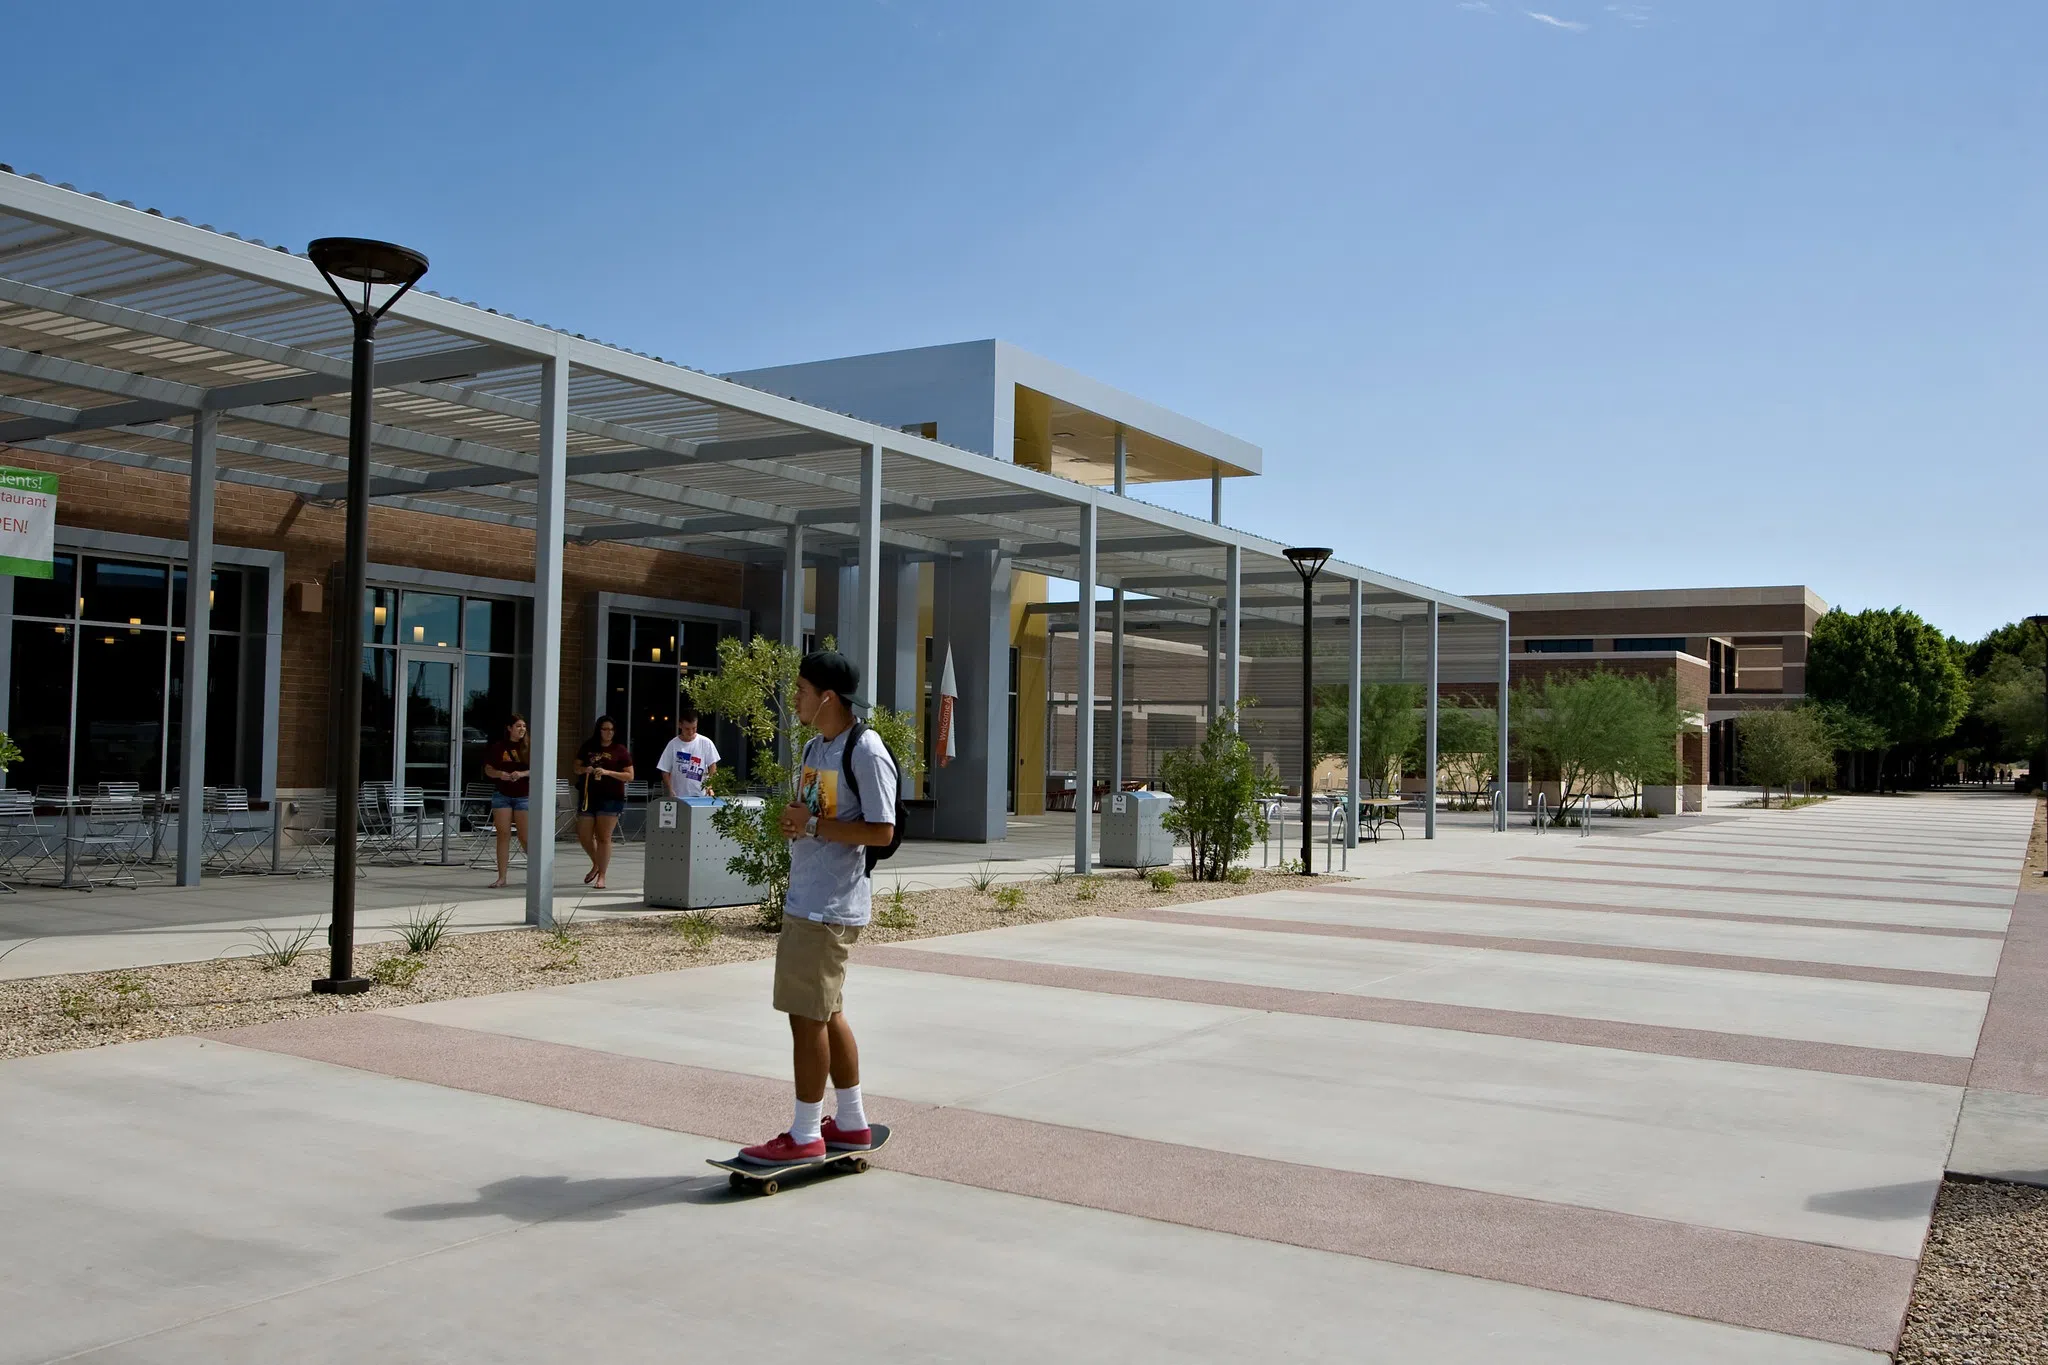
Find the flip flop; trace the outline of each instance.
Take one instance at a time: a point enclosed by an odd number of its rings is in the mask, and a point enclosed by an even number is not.
[[[597,877],[597,871],[593,868],[582,879],[585,884],[589,884]]]

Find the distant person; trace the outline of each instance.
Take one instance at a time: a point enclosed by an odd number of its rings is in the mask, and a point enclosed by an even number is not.
[[[491,885],[494,889],[508,885],[509,850],[512,834],[516,832],[522,852],[527,850],[530,767],[529,729],[525,717],[515,714],[509,720],[483,766],[483,774],[496,785],[491,800],[491,816],[496,838],[497,879]]]
[[[630,751],[616,740],[616,726],[610,715],[601,715],[576,757],[573,769],[578,781],[577,837],[593,865],[583,880],[597,889],[605,889],[615,827],[624,808],[626,783],[635,777]]]
[[[677,798],[705,795],[720,758],[719,750],[710,738],[699,733],[699,714],[693,704],[683,701],[676,716],[677,735],[667,745],[657,762],[657,770],[664,774],[670,795]]]
[[[791,841],[789,880],[774,973],[773,1007],[788,1015],[793,1041],[795,1096],[793,1123],[786,1133],[742,1151],[744,1158],[765,1163],[793,1161],[872,1146],[872,1131],[863,1109],[856,1041],[842,1011],[846,959],[871,913],[871,888],[866,848],[892,845],[899,780],[897,765],[879,736],[854,720],[859,670],[840,652],[815,652],[801,660],[795,703],[798,720],[818,731],[803,752],[796,799],[780,814],[781,833]],[[836,1090],[836,1115],[822,1116],[827,1079]]]

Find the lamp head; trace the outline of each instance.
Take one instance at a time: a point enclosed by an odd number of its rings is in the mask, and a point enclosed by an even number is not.
[[[1305,582],[1312,582],[1333,555],[1333,549],[1326,547],[1293,547],[1282,552],[1291,561]]]
[[[422,254],[409,248],[378,240],[344,237],[330,237],[313,240],[307,248],[307,256],[327,277],[363,284],[380,284],[404,287],[412,285],[428,271],[428,259]]]

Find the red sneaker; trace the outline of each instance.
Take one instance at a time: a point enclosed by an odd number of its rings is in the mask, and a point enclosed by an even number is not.
[[[784,1133],[764,1143],[742,1149],[739,1155],[746,1160],[763,1164],[783,1164],[823,1157],[828,1149],[822,1139],[805,1144],[796,1143],[789,1133]]]
[[[872,1147],[872,1129],[867,1127],[851,1130],[840,1130],[834,1118],[828,1117],[822,1121],[821,1130],[822,1139],[827,1148],[835,1151],[866,1150]]]

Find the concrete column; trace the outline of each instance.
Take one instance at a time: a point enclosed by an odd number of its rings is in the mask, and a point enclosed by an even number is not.
[[[804,630],[805,585],[803,545],[804,533],[802,525],[790,525],[786,530],[781,603],[781,643],[793,649],[802,649]]]
[[[1497,705],[1497,725],[1499,798],[1496,811],[1495,830],[1504,832],[1507,827],[1506,811],[1510,737],[1510,622],[1503,620],[1500,629]]]
[[[842,611],[842,598],[845,594],[845,566],[836,557],[824,558],[813,556],[815,589],[812,631],[820,646],[829,637],[843,650],[847,643],[846,626]]]
[[[854,643],[850,655],[859,670],[861,691],[871,703],[879,697],[881,635],[880,631],[882,447],[871,444],[863,451],[858,529],[858,563],[855,584],[855,600],[848,611]]]
[[[1207,720],[1212,722],[1219,713],[1221,702],[1221,607],[1212,606],[1209,613],[1207,673]]]
[[[952,648],[958,694],[955,713],[956,756],[942,769],[935,768],[936,832],[941,839],[983,842],[1004,839],[1007,831],[1007,799],[1011,757],[1008,739],[1008,657],[1010,638],[1011,561],[997,546],[984,544],[960,547],[952,558],[938,565],[934,597],[934,668],[943,670],[946,648]]]
[[[177,856],[177,885],[199,886],[204,858],[203,835],[205,824],[203,793],[208,719],[209,657],[216,477],[217,412],[200,411],[193,417],[188,497],[188,544],[185,613],[185,645],[182,688],[179,818]]]
[[[1355,579],[1350,586],[1349,602],[1350,622],[1347,721],[1347,781],[1348,815],[1346,825],[1346,848],[1356,848],[1358,843],[1361,790],[1360,773],[1360,734],[1362,719],[1362,662],[1363,584]]]
[[[1087,874],[1092,868],[1092,800],[1094,780],[1093,741],[1095,654],[1094,608],[1097,568],[1096,543],[1097,517],[1094,505],[1086,503],[1080,508],[1076,669],[1076,771],[1074,868],[1077,874]]]
[[[874,690],[874,701],[902,713],[914,713],[917,703],[917,672],[920,638],[918,629],[920,572],[918,563],[903,556],[884,556],[879,609],[880,639],[878,654],[880,672]]]
[[[1435,835],[1438,774],[1438,732],[1439,716],[1438,693],[1439,661],[1439,605],[1433,599],[1428,605],[1428,623],[1425,666],[1425,837],[1433,839]]]
[[[535,515],[535,562],[529,724],[531,767],[525,922],[544,928],[552,927],[556,779],[560,768],[560,682],[562,657],[566,450],[570,366],[561,352],[542,361]]]
[[[1107,779],[1112,792],[1120,791],[1125,777],[1123,762],[1125,719],[1125,660],[1124,643],[1125,621],[1125,591],[1120,585],[1113,591],[1110,634],[1110,725],[1109,752],[1106,758]]]
[[[1223,643],[1223,704],[1234,716],[1240,703],[1241,665],[1241,549],[1231,544],[1226,551],[1226,574]]]

